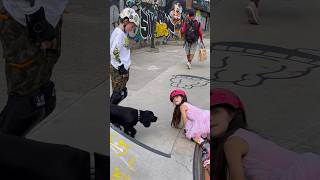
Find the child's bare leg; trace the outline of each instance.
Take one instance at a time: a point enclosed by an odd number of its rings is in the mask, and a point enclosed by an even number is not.
[[[190,61],[189,62],[191,63],[193,59],[194,55],[195,54],[190,54]]]
[[[206,180],[207,180],[208,177],[210,180],[210,144],[203,139],[204,138],[198,137],[196,137],[192,139],[196,142],[196,143],[200,145],[200,146],[203,151],[203,155],[201,155],[205,157],[206,158],[202,160],[203,162],[202,161],[204,168],[205,166],[205,174],[209,173],[208,174],[206,178]]]
[[[205,170],[205,180],[210,180],[210,165],[209,165],[205,168],[204,172]]]
[[[259,23],[258,7],[260,0],[250,0],[250,2],[246,8],[246,10],[248,18],[249,23],[258,25]]]

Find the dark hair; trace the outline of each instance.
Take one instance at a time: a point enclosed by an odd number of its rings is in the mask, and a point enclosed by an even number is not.
[[[127,22],[129,22],[129,18],[128,17],[120,18],[119,16],[119,22],[123,24]]]
[[[171,124],[171,126],[175,128],[179,128],[179,126],[181,119],[181,113],[180,108],[181,104],[184,104],[182,103],[187,102],[187,97],[185,96],[180,96],[182,97],[182,101],[181,101],[180,105],[176,105],[176,106],[173,113]]]
[[[230,123],[226,132],[221,138],[211,137],[214,154],[213,156],[214,160],[213,171],[214,179],[222,180],[226,180],[227,178],[227,163],[224,150],[224,144],[229,137],[237,130],[240,128],[247,129],[247,123],[245,115],[241,110],[237,109],[234,108],[228,105],[218,105],[211,108],[223,107],[229,114],[233,114],[234,112],[234,116]]]
[[[194,9],[189,9],[188,11],[188,15],[192,17],[196,14],[195,13]]]

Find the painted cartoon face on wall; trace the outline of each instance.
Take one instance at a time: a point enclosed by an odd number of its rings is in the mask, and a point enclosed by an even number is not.
[[[173,13],[173,17],[176,19],[181,19],[182,7],[180,4],[181,3],[178,3],[174,5]]]
[[[175,5],[174,3],[172,10],[171,9],[169,16],[170,14],[170,17],[173,22],[177,22],[177,21],[181,20],[182,11],[182,7],[180,3],[176,3]]]

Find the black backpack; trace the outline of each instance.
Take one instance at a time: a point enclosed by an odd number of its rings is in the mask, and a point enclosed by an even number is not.
[[[199,36],[198,31],[200,27],[200,22],[199,24],[197,20],[188,20],[186,23],[186,31],[185,40],[189,43],[193,43],[198,41]]]

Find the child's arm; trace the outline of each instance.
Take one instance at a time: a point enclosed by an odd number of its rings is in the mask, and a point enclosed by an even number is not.
[[[230,177],[231,180],[246,180],[243,167],[242,160],[243,155],[247,154],[249,147],[247,143],[242,139],[238,137],[232,137],[226,141],[224,145],[224,149],[228,166],[229,173]]]
[[[110,42],[110,54],[111,58],[115,59],[118,63],[121,63],[120,56],[120,49],[121,45],[118,37],[116,37],[113,42]]]
[[[120,65],[122,65],[121,58],[120,60],[120,55],[121,47],[123,47],[123,43],[120,36],[118,36],[120,35],[116,36],[112,42],[110,42],[110,54],[111,58],[115,59]]]
[[[183,123],[183,127],[184,129],[186,124],[187,118],[186,117],[186,113],[188,109],[186,105],[182,104],[180,107],[180,110],[182,118]]]

